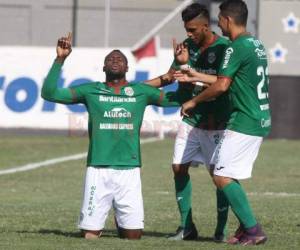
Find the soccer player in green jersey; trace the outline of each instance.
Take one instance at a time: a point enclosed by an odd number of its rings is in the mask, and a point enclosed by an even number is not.
[[[125,76],[128,68],[127,59],[121,51],[115,49],[105,57],[103,70],[106,75],[106,82],[92,82],[69,88],[58,88],[57,84],[63,63],[71,52],[71,34],[58,40],[57,49],[57,57],[50,70],[42,88],[42,97],[49,101],[66,104],[81,103],[85,105],[89,114],[88,129],[90,140],[87,161],[83,200],[78,227],[82,230],[84,237],[90,239],[99,237],[102,233],[109,210],[113,207],[120,237],[131,239],[137,239],[141,237],[144,224],[144,214],[140,174],[141,159],[140,150],[140,129],[146,105],[174,106],[177,102],[171,102],[173,95],[168,96],[158,89],[142,83],[128,83]]]
[[[268,93],[269,78],[268,74],[267,55],[266,51],[262,43],[246,31],[246,27],[248,12],[247,5],[241,0],[227,0],[220,5],[219,22],[218,24],[224,35],[228,36],[232,42],[225,51],[221,69],[218,74],[218,77],[205,75],[193,71],[191,78],[187,77],[188,80],[211,80],[211,85],[197,96],[184,104],[181,111],[183,115],[189,116],[190,111],[207,100],[214,98],[229,90],[230,99],[233,108],[224,134],[214,154],[212,162],[215,166],[213,179],[215,184],[223,193],[227,198],[230,205],[240,224],[234,236],[227,242],[231,244],[252,245],[264,243],[267,239],[261,227],[258,223],[253,213],[248,200],[246,194],[238,180],[243,179],[250,178],[254,162],[258,154],[263,137],[267,136],[271,128],[271,122]]]
[[[190,164],[201,163],[205,164],[211,173],[210,159],[223,133],[227,121],[229,117],[229,112],[228,97],[226,93],[221,96],[208,101],[203,105],[199,105],[194,111],[192,116],[183,118],[176,136],[172,168],[174,175],[176,198],[180,214],[181,222],[177,232],[168,239],[175,240],[188,240],[197,239],[198,233],[192,218],[192,207],[191,202],[192,190],[192,186],[189,173]],[[160,87],[173,82],[173,73],[181,67],[187,66],[191,67],[200,72],[216,75],[219,71],[224,51],[228,44],[228,40],[224,39],[210,30],[210,19],[209,12],[205,6],[197,3],[193,3],[185,8],[182,12],[182,18],[188,38],[182,43],[177,45],[174,41],[174,60],[168,72],[159,77],[149,81],[152,86]],[[215,241],[223,241],[226,233],[226,224],[229,204],[226,198],[220,190],[216,188],[217,206],[217,224],[214,235]],[[203,84],[197,83],[198,85],[179,84],[177,92],[181,99],[187,101],[200,92]]]

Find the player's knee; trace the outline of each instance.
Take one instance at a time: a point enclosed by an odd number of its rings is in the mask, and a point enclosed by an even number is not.
[[[93,239],[97,239],[101,236],[102,232],[103,231],[97,231],[83,230],[82,233],[84,238],[89,240]]]
[[[173,164],[172,166],[173,172],[175,177],[188,175],[189,164]]]
[[[225,177],[221,176],[213,175],[213,180],[217,188],[221,189],[227,185],[231,182],[234,180],[228,177]]]
[[[120,238],[132,240],[137,240],[141,239],[142,234],[142,230],[140,229],[125,229],[119,228],[119,234]]]

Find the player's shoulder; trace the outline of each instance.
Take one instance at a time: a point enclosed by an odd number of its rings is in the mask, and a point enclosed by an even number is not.
[[[152,93],[154,91],[158,91],[158,89],[142,81],[133,81],[135,82],[130,82],[127,86],[127,88],[132,88],[135,92],[136,93],[143,94]]]
[[[210,52],[214,52],[218,54],[223,54],[226,48],[229,46],[230,42],[229,40],[223,37],[219,36],[214,33],[216,37],[215,41],[208,47],[208,51]]]
[[[126,88],[131,88],[137,90],[142,90],[148,87],[148,86],[153,87],[149,85],[143,81],[132,81],[128,83],[125,87]]]
[[[227,46],[230,44],[230,40],[222,36],[217,35],[217,38],[215,42],[217,44]]]
[[[254,45],[254,41],[257,40],[255,37],[250,34],[244,34],[246,35],[241,35],[234,40],[232,41],[230,45],[233,47],[240,48],[238,47],[243,47],[245,50],[245,47],[252,47],[250,46]]]
[[[83,82],[79,84],[74,85],[76,86],[71,86],[71,88],[78,88],[85,89],[85,88],[87,89],[92,88],[96,88],[99,84],[103,84],[104,83],[96,82]]]

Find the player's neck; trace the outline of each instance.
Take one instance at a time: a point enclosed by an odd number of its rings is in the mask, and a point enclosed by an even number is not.
[[[121,87],[127,84],[128,84],[128,83],[125,78],[113,79],[107,78],[106,80],[106,84],[110,87]]]
[[[237,39],[239,37],[244,35],[248,35],[250,33],[248,32],[247,32],[246,28],[242,26],[240,27],[234,27],[236,28],[232,30],[230,34],[230,40],[233,41]]]
[[[217,36],[218,35],[214,34],[211,30],[206,36],[203,42],[200,46],[200,50],[203,51],[207,48],[212,44],[214,43],[217,38]]]

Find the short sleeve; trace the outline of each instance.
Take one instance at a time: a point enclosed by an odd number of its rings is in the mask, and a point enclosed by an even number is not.
[[[164,92],[159,89],[158,89],[146,84],[142,84],[139,86],[142,86],[143,90],[143,94],[147,96],[147,104],[150,105],[158,105],[160,104],[164,94],[162,93]]]
[[[238,70],[242,63],[243,59],[243,50],[238,46],[230,45],[225,51],[224,55],[218,75],[221,76],[230,77],[228,78],[233,78],[235,74]]]

